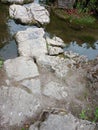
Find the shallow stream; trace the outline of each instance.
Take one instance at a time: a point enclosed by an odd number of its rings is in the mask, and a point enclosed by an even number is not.
[[[51,14],[51,23],[46,26],[46,30],[50,36],[54,36],[54,35],[58,36],[63,39],[66,45],[65,50],[71,50],[71,51],[79,53],[79,54],[87,56],[90,59],[94,59],[98,54],[98,22],[90,27],[83,28],[81,29],[77,26],[70,24],[59,18],[53,14]],[[18,53],[17,52],[17,46],[13,37],[13,33],[14,35],[17,31],[26,29],[29,26],[24,26],[19,24],[17,25],[13,20],[9,19],[8,14],[8,6],[4,5],[3,6],[0,2],[0,58],[4,59],[5,60],[10,58],[14,58],[17,57]]]
[[[76,25],[72,23],[68,23],[68,22],[57,17],[55,14],[51,13],[51,22],[47,25],[46,30],[50,35],[51,36],[55,35],[63,39],[66,45],[65,50],[69,50],[80,54],[80,55],[84,55],[88,57],[90,59],[94,59],[97,55],[98,57],[98,20],[93,24],[88,26],[82,27],[78,25]]]

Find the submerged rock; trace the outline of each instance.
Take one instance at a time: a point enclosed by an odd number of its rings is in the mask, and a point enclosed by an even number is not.
[[[50,22],[49,16],[49,12],[44,8],[46,7],[40,6],[40,5],[36,3],[31,3],[33,4],[22,5],[18,5],[14,4],[10,6],[9,11],[10,17],[21,23],[26,24],[38,24],[38,23],[42,24],[46,24]]]

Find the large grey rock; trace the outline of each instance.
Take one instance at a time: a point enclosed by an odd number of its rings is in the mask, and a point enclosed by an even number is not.
[[[10,4],[14,3],[21,4],[26,3],[33,2],[33,0],[1,0],[2,3],[12,3]]]
[[[31,3],[33,4],[22,5],[24,6],[20,5],[16,5],[14,4],[10,6],[9,11],[10,17],[21,22],[22,23],[27,24],[32,23],[32,24],[34,23],[35,25],[36,21],[42,24],[48,23],[50,22],[49,15],[48,11],[44,8],[46,7],[40,6],[40,5],[36,3]]]
[[[66,59],[55,56],[44,56],[37,58],[37,60],[36,60],[39,67],[43,68],[43,70],[48,70],[48,72],[43,74],[46,76],[43,76],[45,80],[45,83],[43,87],[42,92],[43,94],[51,99],[56,100],[62,101],[63,99],[66,103],[71,104],[71,102],[76,102],[76,103],[73,104],[77,104],[77,102],[82,106],[84,102],[85,98],[85,94],[88,95],[87,84],[88,86],[88,80],[87,82],[85,75],[86,77],[86,71],[81,69],[78,69],[74,68],[73,66],[71,69],[71,63],[74,67],[74,61],[69,59]],[[46,73],[51,72],[51,76]]]
[[[29,78],[33,78],[37,76],[39,76],[39,74],[38,69],[36,65],[31,58],[23,57],[17,57],[19,58],[11,59],[10,59],[4,62],[4,67],[6,71],[9,78],[14,80],[19,81]]]
[[[43,54],[45,55],[47,52],[46,42],[44,38],[43,37],[45,33],[43,29],[41,28],[28,28],[27,30],[23,31],[19,31],[16,35],[15,37],[18,44],[18,46],[19,54],[23,56],[28,56],[35,57],[39,56],[38,57],[42,55]]]
[[[27,23],[31,23],[33,21],[32,14],[28,11],[27,10],[24,6],[20,5],[13,4],[13,6],[12,4],[9,8],[9,11],[10,17],[21,22],[22,23],[26,24]]]
[[[0,122],[0,126],[2,126],[1,129],[3,126],[7,126],[7,127],[15,125],[19,126],[23,124],[28,118],[32,118],[32,119],[38,115],[38,114],[41,110],[41,101],[38,97],[37,95],[37,97],[18,87],[13,87],[15,86],[11,87],[12,86],[8,87],[6,87],[4,86],[0,87],[0,120],[1,118]],[[4,129],[7,130],[7,129],[8,128]],[[9,128],[8,130],[10,130]]]
[[[49,13],[45,8],[45,7],[35,3],[32,3],[32,5],[31,3],[29,7],[28,5],[28,9],[30,9],[32,16],[33,14],[34,19],[41,23],[41,24],[48,23],[50,22]]]
[[[71,114],[65,115],[56,115],[50,114],[48,118],[49,119],[47,119],[43,122],[42,122],[40,126],[40,130],[94,130],[95,128],[95,124],[85,120],[83,121],[84,120],[80,120],[76,118],[72,115]]]

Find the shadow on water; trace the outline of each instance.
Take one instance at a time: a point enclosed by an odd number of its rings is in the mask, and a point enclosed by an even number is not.
[[[0,3],[0,47],[4,46],[4,45],[8,40],[9,42],[10,37],[9,32],[7,25],[7,23],[6,23],[8,19],[8,7],[3,5]]]
[[[29,26],[18,24],[17,24],[13,21],[15,20],[9,19],[8,15],[9,17],[8,12],[8,6],[1,4],[0,5],[0,58],[5,59],[3,60],[14,58],[18,56],[18,52],[17,45],[13,37],[13,35],[19,31],[27,29]],[[33,25],[32,27],[34,27]]]
[[[9,26],[8,25],[9,19],[8,15],[9,17],[8,12],[8,6],[6,5],[4,5],[0,3],[0,58],[4,60],[11,58],[13,58],[17,57],[18,53],[17,52],[17,46],[14,39],[13,38],[11,34]]]
[[[98,21],[95,23],[91,25],[85,26],[75,25],[72,23],[68,23],[70,22],[61,19],[56,16],[55,14],[51,13],[51,21],[46,27],[46,31],[50,33],[49,34],[53,36],[54,35],[55,35],[63,39],[66,44],[65,50],[70,50],[74,52],[78,52],[80,54],[85,55],[90,59],[94,59],[98,54]]]

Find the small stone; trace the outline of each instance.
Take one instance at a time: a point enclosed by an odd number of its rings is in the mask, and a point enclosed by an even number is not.
[[[63,49],[59,48],[61,47],[56,47],[48,46],[48,51],[49,55],[58,55],[63,53],[64,52]]]

